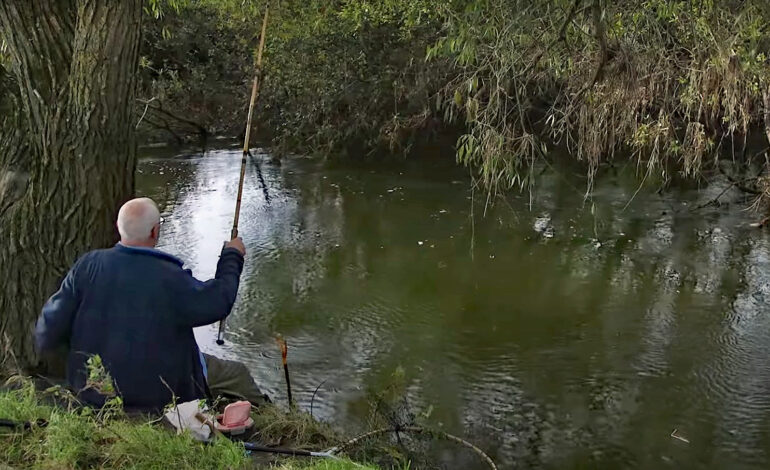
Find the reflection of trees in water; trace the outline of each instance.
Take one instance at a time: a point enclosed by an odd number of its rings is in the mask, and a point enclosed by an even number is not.
[[[500,203],[475,221],[474,260],[470,258],[467,188],[449,184],[400,181],[354,171],[336,172],[290,163],[265,169],[274,198],[269,208],[255,199],[247,208],[242,228],[251,241],[248,268],[231,328],[242,328],[245,354],[253,344],[272,346],[268,328],[295,337],[301,346],[294,371],[299,389],[314,388],[322,375],[349,395],[326,398],[341,407],[354,388],[378,388],[398,366],[404,366],[416,404],[435,406],[434,417],[450,430],[468,431],[496,442],[502,462],[524,462],[533,467],[577,461],[611,467],[632,463],[645,468],[659,464],[672,428],[681,426],[704,463],[720,462],[719,448],[728,448],[746,462],[757,462],[769,436],[760,427],[770,407],[768,372],[764,366],[770,347],[766,333],[769,249],[765,239],[737,230],[735,211],[710,208],[695,214],[675,199],[640,193],[626,209],[638,186],[610,182],[597,186],[595,217],[578,192],[558,178],[543,178],[534,210],[529,212],[527,196],[511,198],[512,209]],[[535,218],[546,215],[555,235],[548,239],[535,230]],[[206,191],[211,180],[195,191]]]
[[[711,334],[712,352],[698,367],[697,372],[703,388],[708,389],[710,401],[706,404],[713,408],[714,420],[710,423],[714,437],[720,444],[720,449],[743,462],[758,464],[767,462],[770,439],[767,430],[767,422],[770,415],[770,370],[767,365],[768,356],[770,352],[770,310],[767,305],[770,294],[770,247],[767,240],[756,235],[741,243],[739,264],[741,268],[738,282],[733,285],[725,299],[724,314],[715,325]]]
[[[603,451],[600,461],[659,463],[659,455],[630,455],[628,450],[660,447],[660,436],[637,432],[641,428],[664,430],[686,415],[685,425],[704,421],[737,424],[740,408],[746,414],[746,401],[761,402],[768,392],[764,374],[751,374],[769,350],[766,337],[763,344],[751,344],[760,331],[767,331],[754,293],[748,305],[740,301],[748,296],[735,289],[747,275],[758,278],[746,288],[756,292],[757,281],[767,283],[766,272],[757,261],[745,257],[757,248],[734,228],[734,216],[726,212],[702,220],[698,215],[662,213],[658,218],[628,216],[618,212],[604,215],[614,221],[608,225],[625,236],[605,240],[598,251],[590,243],[576,244],[558,237],[546,244],[562,244],[551,258],[555,281],[540,281],[555,298],[567,291],[570,315],[556,316],[564,324],[554,327],[527,349],[527,338],[511,332],[513,343],[522,349],[506,362],[493,361],[497,350],[477,359],[479,364],[493,363],[492,367],[472,367],[459,389],[475,389],[464,412],[466,423],[485,423],[490,432],[503,438],[502,454],[510,461],[557,462],[571,451],[579,458],[587,447]],[[726,419],[709,397],[708,385],[688,369],[713,362],[714,358],[736,356],[735,351],[726,351],[719,342],[734,343],[723,338],[723,311],[737,308],[747,313],[760,328],[749,328],[752,337],[736,348],[748,363],[737,369],[716,371],[727,380],[741,382],[735,391],[740,399],[729,403],[733,416]],[[566,306],[557,302],[538,299],[538,286],[529,284],[527,290],[513,294],[530,296],[521,303],[538,311]],[[499,377],[506,368],[517,380],[506,386],[490,386],[485,376]],[[568,233],[568,227],[557,206],[552,208],[555,233]],[[479,292],[469,301],[475,311],[487,309],[495,303],[477,300],[486,296]],[[558,276],[559,270],[578,274],[583,292],[572,290],[573,276]],[[757,462],[757,449],[767,448],[757,442],[749,446],[754,454],[750,461]],[[550,252],[539,245],[535,249],[543,263]],[[670,384],[669,390],[658,390],[661,384]],[[707,449],[713,442],[706,432]],[[479,336],[469,343],[484,341]],[[558,351],[542,353],[550,347]]]
[[[342,243],[343,211],[343,202],[338,190],[328,185],[320,171],[295,175],[281,173],[281,183],[271,190],[281,193],[271,198],[271,205],[263,207],[254,217],[262,219],[260,224],[249,224],[247,229],[254,231],[250,235],[257,242],[249,259],[250,269],[249,275],[244,277],[241,308],[248,308],[248,314],[239,317],[243,327],[248,328],[257,320],[259,325],[270,324],[275,328],[285,329],[294,325],[286,324],[285,313],[295,311],[307,302],[327,275],[329,253]],[[268,180],[273,179],[270,172],[266,171]]]
[[[163,159],[152,159],[140,160],[137,166],[137,181],[136,194],[140,197],[150,197],[157,203],[162,213],[172,212],[175,204],[183,198],[184,194],[191,192],[193,183],[196,179],[196,164],[194,160],[161,158]]]

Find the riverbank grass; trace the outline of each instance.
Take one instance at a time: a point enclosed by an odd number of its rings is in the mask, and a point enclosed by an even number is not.
[[[116,410],[96,413],[88,409],[49,404],[30,382],[20,381],[12,387],[0,390],[0,418],[17,422],[36,422],[44,418],[48,426],[34,426],[24,431],[0,428],[0,469],[76,469],[97,468],[109,470],[158,470],[171,468],[181,470],[224,469],[328,470],[375,469],[344,460],[336,461],[304,460],[258,460],[248,456],[240,444],[219,438],[212,445],[202,445],[186,435],[177,436],[157,423],[129,419]],[[271,438],[282,438],[282,445],[295,445],[305,438],[309,439],[303,444],[331,442],[332,436],[323,434],[327,427],[321,424],[313,425],[297,412],[288,413],[286,420],[275,407],[267,407],[263,416],[258,413],[256,421],[263,425],[260,439],[269,444]],[[302,424],[292,431],[291,425]]]

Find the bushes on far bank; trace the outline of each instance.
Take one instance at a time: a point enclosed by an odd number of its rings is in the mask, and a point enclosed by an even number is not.
[[[475,176],[490,190],[533,185],[538,163],[564,154],[583,162],[590,190],[593,176],[604,163],[619,159],[633,163],[642,179],[664,185],[677,177],[698,178],[721,172],[720,156],[739,164],[730,177],[757,194],[770,196],[764,153],[770,134],[770,44],[766,32],[770,11],[767,1],[692,0],[551,0],[533,3],[516,0],[468,0],[441,2],[406,0],[371,1],[309,0],[273,3],[266,48],[264,85],[256,120],[261,136],[279,151],[362,158],[382,150],[406,151],[417,141],[437,142],[440,137],[455,136],[457,161],[472,168]],[[242,133],[254,55],[265,1],[177,0],[162,19],[145,23],[142,97],[164,103],[164,111],[201,123],[213,132]],[[156,112],[146,123],[150,128],[184,122]]]

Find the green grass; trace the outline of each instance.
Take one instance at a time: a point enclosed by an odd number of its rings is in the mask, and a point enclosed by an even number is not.
[[[178,436],[158,424],[128,420],[113,409],[112,416],[87,409],[48,406],[42,401],[41,396],[28,381],[17,381],[14,386],[0,390],[0,418],[16,421],[34,421],[45,418],[49,424],[45,427],[33,427],[30,431],[22,432],[0,428],[0,469],[75,469],[134,470],[177,469],[181,470],[222,469],[326,470],[375,469],[346,461],[296,460],[279,460],[272,464],[261,464],[247,455],[240,444],[219,438],[213,445],[202,445],[186,435]],[[274,407],[267,407],[254,416],[261,431],[257,436],[262,442],[319,449],[335,438],[328,426],[316,422],[303,413],[294,411],[287,414]]]
[[[377,470],[376,467],[366,466],[347,461],[322,460],[310,464],[299,462],[289,462],[275,468],[275,470]]]
[[[257,413],[252,414],[257,432],[256,436],[260,441],[269,444],[308,449],[324,449],[332,447],[342,440],[340,435],[327,424],[318,421],[312,418],[310,414],[293,408],[289,412],[274,405],[267,405],[259,408]]]

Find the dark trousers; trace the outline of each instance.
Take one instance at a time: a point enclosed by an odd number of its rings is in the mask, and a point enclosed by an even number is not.
[[[208,371],[208,386],[214,398],[220,397],[240,399],[248,401],[257,406],[270,402],[269,397],[260,390],[245,365],[239,362],[222,359],[207,354],[203,354]]]

